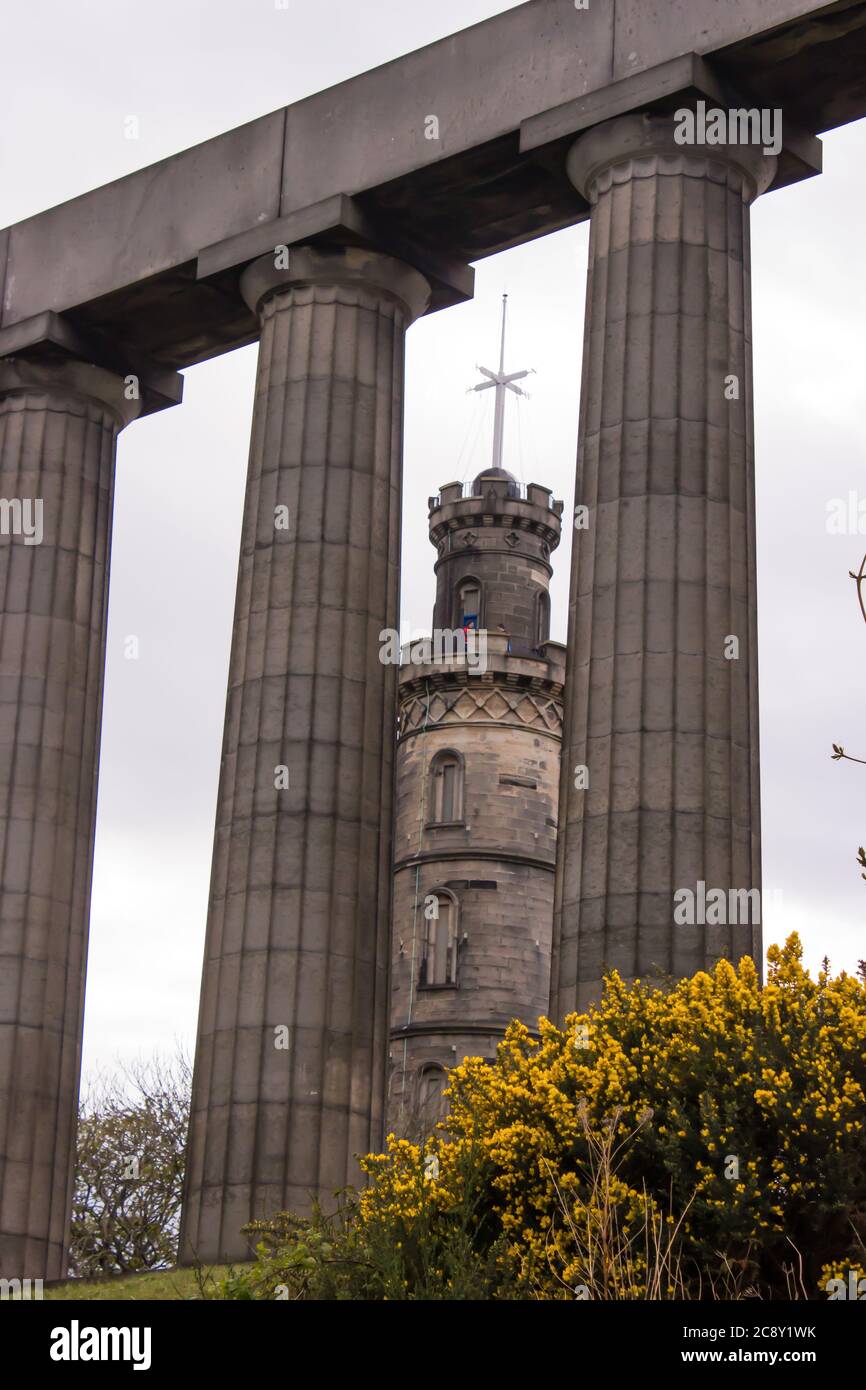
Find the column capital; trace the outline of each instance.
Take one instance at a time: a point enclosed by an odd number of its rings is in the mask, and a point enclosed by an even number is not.
[[[0,384],[0,391],[65,391],[68,396],[88,396],[113,411],[121,429],[134,419],[181,403],[184,380],[180,374],[94,329],[81,329],[54,311],[47,311],[0,329]],[[17,367],[17,374],[4,369],[11,365]]]
[[[129,399],[124,378],[101,367],[73,359],[51,362],[10,357],[0,360],[0,398],[12,394],[22,394],[83,399],[95,402],[114,416],[119,430],[123,429],[141,414],[142,402],[141,397]]]
[[[613,168],[632,162],[642,165],[631,172],[636,175],[687,173],[696,176],[709,176],[710,167],[736,169],[744,179],[744,195],[749,203],[770,187],[776,172],[777,156],[764,154],[760,146],[749,144],[705,145],[678,142],[675,118],[671,115],[658,116],[641,113],[620,116],[596,126],[578,138],[570,148],[566,163],[568,176],[579,192],[591,202],[597,199],[600,179],[608,173],[613,180]]]
[[[302,286],[346,284],[392,298],[402,306],[410,324],[425,313],[430,303],[431,289],[427,280],[414,268],[388,255],[359,247],[323,248],[312,246],[297,246],[288,251],[288,268],[277,268],[277,256],[272,252],[251,263],[241,275],[240,289],[247,306],[256,313],[266,299],[279,292]]]
[[[222,283],[227,271],[234,278],[258,258],[274,255],[281,246],[294,252],[303,248],[314,248],[321,251],[357,248],[391,257],[419,272],[430,285],[430,302],[423,312],[432,312],[471,299],[474,291],[474,271],[471,266],[416,243],[388,219],[377,216],[351,196],[340,194],[313,205],[295,210],[268,223],[261,223],[200,251],[197,261],[197,279]]]

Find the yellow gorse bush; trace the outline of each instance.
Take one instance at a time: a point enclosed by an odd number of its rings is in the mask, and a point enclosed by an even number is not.
[[[450,1114],[444,1130],[421,1152],[416,1144],[389,1137],[387,1153],[363,1159],[370,1184],[360,1196],[357,1219],[366,1233],[398,1232],[396,1239],[410,1239],[419,1220],[429,1232],[467,1207],[467,1188],[472,1187],[471,1223],[476,1243],[495,1244],[497,1260],[538,1297],[698,1297],[721,1272],[724,1292],[741,1290],[747,1280],[770,1293],[790,1293],[794,1268],[799,1296],[820,1297],[822,1273],[863,1257],[866,1232],[866,987],[860,978],[823,972],[814,981],[804,969],[797,937],[768,952],[768,980],[762,987],[751,959],[727,963],[665,989],[609,975],[601,1003],[585,1014],[571,1016],[562,1029],[542,1018],[535,1038],[523,1024],[512,1023],[492,1065],[472,1057],[450,1072]],[[438,1177],[427,1176],[430,1151],[438,1157]]]

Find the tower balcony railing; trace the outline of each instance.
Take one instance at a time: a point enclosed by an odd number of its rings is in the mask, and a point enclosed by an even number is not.
[[[535,645],[525,639],[487,630],[435,629],[432,634],[418,636],[400,646],[401,668],[414,665],[445,665],[483,672],[488,669],[489,658],[509,656],[532,661],[548,660],[544,644]]]
[[[442,488],[438,494],[429,497],[428,502],[430,512],[445,504],[451,503],[464,499],[485,500],[490,490],[494,491],[498,499],[524,501],[537,506],[544,506],[547,510],[556,511],[556,503],[550,490],[536,483],[525,484],[514,481],[504,486],[498,479],[482,492],[475,491],[475,480],[468,480],[461,483],[457,482],[449,484]]]

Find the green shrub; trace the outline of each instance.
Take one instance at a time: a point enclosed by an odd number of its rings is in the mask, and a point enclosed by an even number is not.
[[[448,1127],[422,1148],[390,1136],[387,1153],[362,1160],[369,1184],[361,1193],[345,1193],[336,1216],[303,1222],[284,1216],[262,1226],[259,1262],[225,1292],[230,1296],[313,1298],[580,1298],[825,1297],[829,1275],[864,1264],[866,1229],[866,985],[862,979],[822,971],[814,981],[802,967],[800,942],[793,936],[783,949],[770,948],[768,982],[762,987],[750,958],[686,979],[667,990],[609,976],[600,1005],[558,1027],[542,1019],[537,1040],[519,1023],[512,1024],[493,1064],[471,1057],[451,1072]]]

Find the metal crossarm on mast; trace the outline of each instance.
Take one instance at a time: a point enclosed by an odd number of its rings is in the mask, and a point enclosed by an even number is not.
[[[507,300],[508,296],[503,294],[503,303],[499,369],[496,373],[480,365],[477,369],[488,379],[471,388],[477,392],[495,388],[495,401],[493,455],[492,465],[494,469],[502,469],[504,434],[504,422],[506,391],[510,391],[519,396],[527,396],[527,393],[513,383],[530,375],[530,370],[524,370],[512,373],[505,373],[505,351]]]

